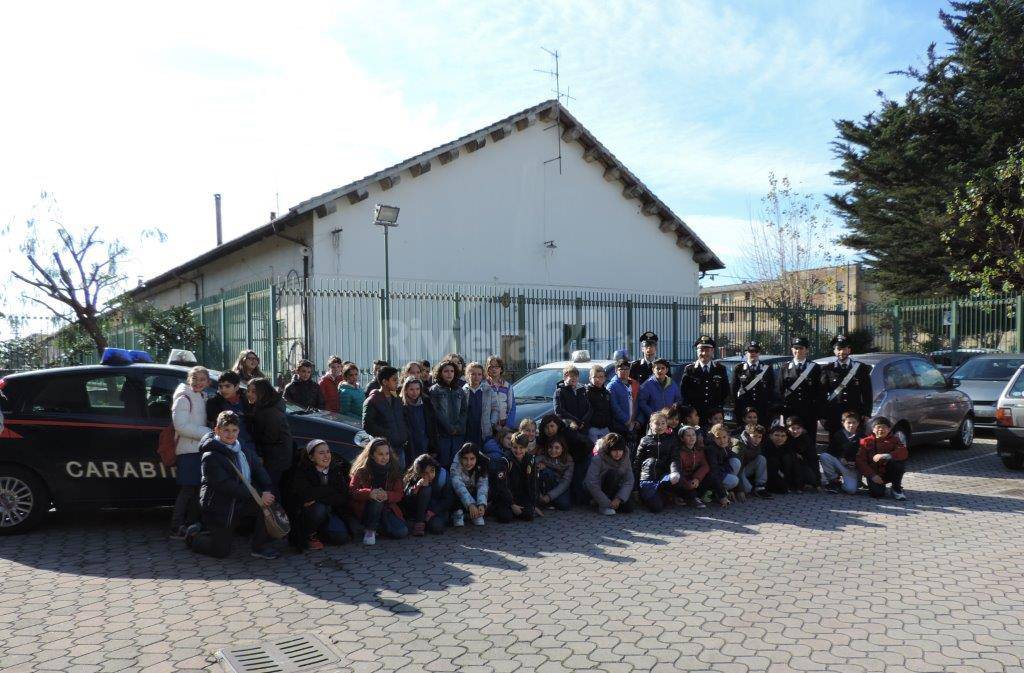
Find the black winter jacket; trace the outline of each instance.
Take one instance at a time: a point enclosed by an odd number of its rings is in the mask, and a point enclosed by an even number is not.
[[[657,481],[670,472],[671,463],[677,456],[681,447],[678,437],[674,434],[649,435],[644,436],[640,441],[634,464],[635,469],[640,471],[640,481]]]
[[[558,382],[554,396],[555,412],[567,425],[574,420],[579,426],[578,431],[585,431],[590,425],[591,411],[585,389],[582,385],[570,390],[563,382]]]
[[[591,414],[589,424],[590,427],[599,428],[609,428],[612,423],[611,398],[609,392],[605,386],[598,387],[594,385],[587,385],[585,389],[588,402]]]
[[[283,472],[292,466],[294,455],[293,440],[284,410],[281,396],[275,393],[272,397],[251,408],[249,414],[249,430],[257,452],[262,459],[265,467],[269,471]]]
[[[532,508],[536,505],[538,497],[538,487],[537,472],[534,456],[528,453],[524,455],[523,459],[517,461],[510,451],[505,451],[502,457],[492,462],[491,467],[491,480],[490,495],[492,502],[504,502],[518,505],[524,508]]]
[[[326,404],[319,383],[312,377],[306,381],[300,380],[298,376],[294,375],[290,383],[287,384],[284,389],[284,399],[297,405],[305,409],[326,409]]]
[[[405,417],[404,405],[399,397],[387,395],[379,389],[371,392],[364,402],[362,418],[364,430],[374,437],[382,437],[388,439],[391,448],[395,450],[404,450],[409,435]]]
[[[252,496],[232,466],[237,464],[234,452],[218,440],[211,431],[200,440],[201,470],[200,502],[203,518],[214,525],[228,527],[234,523],[240,501],[250,500]],[[271,480],[260,459],[255,453],[243,447],[242,449],[250,468],[252,485],[260,493],[271,490]]]
[[[312,501],[329,506],[335,514],[345,519],[351,516],[349,486],[349,478],[342,464],[336,460],[329,465],[327,483],[322,485],[319,471],[309,459],[302,459],[294,472],[290,491],[294,503],[300,507],[306,503]]]

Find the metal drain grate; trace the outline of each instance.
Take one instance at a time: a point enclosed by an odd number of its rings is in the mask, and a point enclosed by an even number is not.
[[[340,656],[334,652],[328,644],[315,635],[305,633],[304,635],[287,637],[261,644],[217,651],[216,655],[229,673],[297,673],[322,670],[325,666],[340,664]]]

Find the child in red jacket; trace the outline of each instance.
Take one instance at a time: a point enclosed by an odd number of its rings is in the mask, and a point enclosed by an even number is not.
[[[344,364],[340,357],[335,355],[330,357],[327,363],[328,371],[323,375],[319,381],[319,385],[324,401],[324,408],[328,411],[336,413],[340,412],[340,400],[338,387],[344,380],[342,374]]]
[[[886,484],[891,482],[891,492],[894,499],[901,501],[906,499],[902,486],[902,480],[905,470],[904,464],[908,457],[908,450],[891,431],[891,421],[884,417],[878,417],[873,421],[872,428],[873,434],[862,439],[856,458],[856,464],[860,472],[867,478],[870,496],[880,498],[886,495]]]
[[[670,467],[670,481],[674,489],[685,503],[699,509],[704,509],[705,505],[699,494],[705,489],[710,490],[710,482],[706,480],[710,472],[710,467],[706,459],[705,452],[697,444],[696,428],[692,426],[685,426],[680,430],[681,447]]]
[[[377,437],[371,440],[353,463],[351,470],[350,489],[353,513],[364,525],[364,545],[375,545],[377,531],[391,538],[398,539],[406,537],[409,533],[400,504],[404,497],[402,476],[397,457],[386,439]]]

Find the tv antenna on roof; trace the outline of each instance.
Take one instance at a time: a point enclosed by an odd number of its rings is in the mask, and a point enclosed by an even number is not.
[[[560,55],[558,50],[551,50],[544,47],[540,47],[551,56],[554,62],[554,66],[552,70],[533,69],[537,72],[548,75],[554,78],[555,86],[553,91],[556,95],[556,101],[559,105],[556,110],[553,124],[545,129],[546,130],[553,128],[559,129],[556,135],[558,151],[557,156],[545,162],[545,164],[557,161],[559,168],[559,174],[562,174],[562,147],[560,125],[560,107],[564,101],[577,100],[568,94],[568,86],[565,93],[562,93],[560,86],[560,71],[559,67]]]

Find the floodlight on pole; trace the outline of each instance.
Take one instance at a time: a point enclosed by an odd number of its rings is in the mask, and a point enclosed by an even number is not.
[[[374,225],[383,227],[384,235],[385,272],[384,323],[382,327],[382,342],[384,359],[390,362],[391,358],[390,347],[390,294],[389,271],[389,228],[398,226],[399,207],[382,204],[376,204],[374,210]]]

